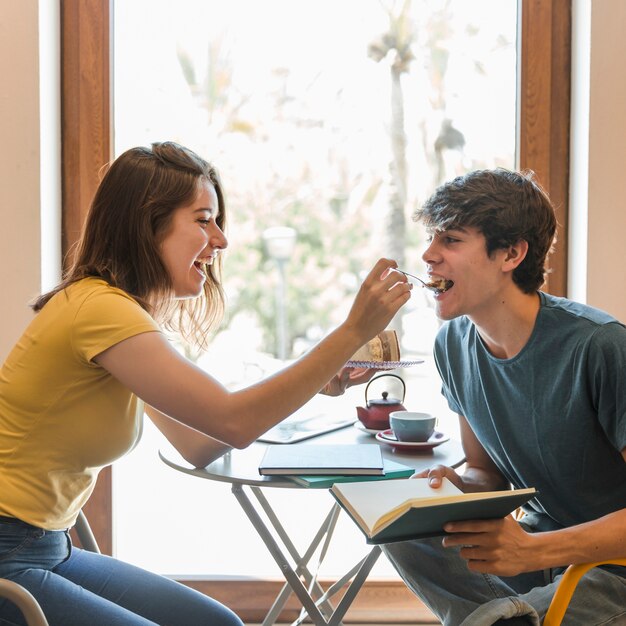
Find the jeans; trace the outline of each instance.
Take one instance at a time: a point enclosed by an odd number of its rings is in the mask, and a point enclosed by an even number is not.
[[[107,556],[93,553],[73,547],[67,531],[46,531],[16,520],[1,518],[0,523],[0,577],[12,580],[26,588],[38,601],[51,626],[197,626],[205,625],[242,626],[241,620],[228,608],[198,592],[176,582]],[[24,626],[25,622],[19,610],[8,600],[0,599],[0,626]]]
[[[539,626],[545,615],[563,570],[556,572],[531,572],[508,578],[472,572],[459,554],[459,548],[445,548],[441,545],[442,537],[430,539],[394,543],[383,546],[383,550],[405,582],[424,602],[446,626],[530,625]],[[594,568],[581,579],[563,621],[563,626],[626,626],[626,578],[601,568]]]

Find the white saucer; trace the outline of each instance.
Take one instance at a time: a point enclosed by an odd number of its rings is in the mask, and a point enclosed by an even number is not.
[[[371,435],[374,436],[384,431],[385,429],[380,430],[378,429],[370,429],[366,427],[365,426],[361,421],[357,420],[353,425],[354,425],[354,427],[363,432]]]
[[[427,441],[421,442],[412,442],[398,441],[390,428],[386,430],[377,432],[375,436],[377,441],[390,445],[399,450],[408,450],[421,451],[430,450],[448,441],[451,437],[441,432],[435,431]]]
[[[351,360],[346,363],[345,367],[380,369],[392,369],[409,367],[423,363],[423,360],[397,361],[353,361]]]

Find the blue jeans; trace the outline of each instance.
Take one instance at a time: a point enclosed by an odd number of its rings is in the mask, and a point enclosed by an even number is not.
[[[205,625],[242,626],[241,620],[228,608],[198,592],[176,582],[109,557],[74,548],[67,531],[46,531],[15,520],[7,521],[4,517],[0,522],[0,578],[10,579],[22,585],[37,599],[51,626],[197,626]],[[25,622],[19,611],[10,601],[0,599],[0,626],[23,626]]]
[[[522,624],[539,626],[545,615],[563,570],[548,572],[532,572],[509,578],[483,574],[470,571],[465,560],[460,557],[458,548],[443,548],[440,537],[430,539],[394,543],[383,546],[383,550],[405,582],[424,602],[446,626],[486,626],[494,624]],[[581,579],[563,621],[563,626],[626,626],[626,578],[601,568],[594,568]]]

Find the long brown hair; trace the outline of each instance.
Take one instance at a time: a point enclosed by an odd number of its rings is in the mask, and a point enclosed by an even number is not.
[[[161,259],[160,244],[169,227],[175,210],[194,201],[201,181],[208,181],[215,189],[219,204],[218,225],[224,231],[226,219],[224,193],[218,173],[212,165],[190,150],[173,142],[152,143],[151,148],[139,147],[129,149],[110,164],[94,196],[71,265],[60,284],[53,290],[40,296],[31,307],[36,311],[41,310],[52,296],[85,277],[98,277],[129,294],[146,310],[163,321],[166,328],[180,332],[185,339],[205,348],[208,333],[218,325],[224,312],[224,296],[221,284],[221,263],[219,257],[214,264],[206,266],[207,276],[201,297],[187,300],[174,300],[171,279]]]

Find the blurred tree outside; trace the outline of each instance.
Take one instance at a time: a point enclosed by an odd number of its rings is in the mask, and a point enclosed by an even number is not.
[[[286,226],[297,230],[297,243],[286,266],[288,330],[294,358],[343,319],[364,275],[381,255],[398,256],[407,270],[422,276],[423,231],[409,217],[443,180],[477,167],[514,166],[517,0],[188,0],[114,0],[114,123],[116,156],[129,147],[164,140],[179,141],[217,165],[226,191],[229,247],[224,256],[224,284],[228,299],[227,317],[206,353],[185,352],[231,389],[247,385],[276,368],[276,289],[279,273],[263,242],[266,228]],[[225,484],[187,479],[165,467],[153,452],[164,440],[147,420],[142,441],[114,472],[115,538],[119,557],[164,574],[275,577],[277,568],[263,544],[251,536],[249,525]],[[424,366],[400,370],[413,377],[409,400],[430,411],[445,403],[437,393],[439,384],[430,355],[437,326],[430,295],[417,287],[402,316],[403,355],[425,358]],[[341,532],[342,550],[331,551],[325,573],[342,573],[356,561],[363,542],[348,524]],[[315,517],[303,521],[293,505],[291,489],[273,495],[284,516],[293,512],[294,542],[304,545],[314,531]],[[362,402],[365,389],[356,387],[338,399],[318,396],[302,411],[352,411]],[[169,550],[154,550],[155,536],[180,521],[181,510],[191,531]],[[378,63],[370,56],[372,43],[395,31],[400,56],[392,46]],[[215,542],[215,537],[235,533],[246,545],[234,553],[229,542]],[[388,562],[380,559],[371,575],[394,575]],[[391,212],[395,213],[404,235],[391,234]],[[164,510],[163,501],[178,503]]]
[[[156,0],[149,5],[156,16],[158,5],[167,9],[162,25],[171,40],[180,84],[187,85],[190,132],[183,128],[168,137],[189,145],[218,165],[227,194],[229,250],[225,253],[224,280],[228,301],[224,332],[244,318],[258,328],[256,349],[275,355],[277,270],[264,245],[262,233],[268,227],[287,226],[297,230],[296,248],[285,267],[287,282],[286,300],[289,356],[299,355],[343,319],[363,277],[380,256],[389,256],[411,272],[422,273],[423,232],[409,218],[442,180],[477,167],[513,164],[514,142],[493,150],[476,129],[476,111],[482,109],[487,120],[494,116],[480,90],[482,79],[503,84],[503,73],[514,81],[508,114],[514,116],[515,29],[495,16],[496,8],[516,3],[497,0],[354,0],[306,2],[233,0],[227,6],[215,0],[183,0],[175,4]],[[150,58],[150,45],[161,46],[160,54],[167,54],[166,39],[153,32],[143,44],[145,58]],[[415,306],[428,306],[429,299],[418,293],[403,315],[411,315]],[[180,20],[180,33],[172,38],[180,12],[199,24],[190,36],[190,20]],[[398,316],[396,328],[402,336],[402,318]]]

